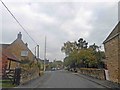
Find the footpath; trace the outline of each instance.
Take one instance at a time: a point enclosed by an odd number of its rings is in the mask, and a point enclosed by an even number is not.
[[[76,73],[75,75],[79,76],[93,82],[98,84],[106,88],[110,88],[116,90],[120,90],[120,85],[116,83],[114,83],[110,81],[106,80],[102,80],[94,78],[90,76],[81,74],[82,73]]]

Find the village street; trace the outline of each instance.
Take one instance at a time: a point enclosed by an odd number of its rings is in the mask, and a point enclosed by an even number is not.
[[[69,2],[69,0],[46,1],[44,2],[41,0],[37,3],[36,0],[10,0],[10,2],[6,0],[0,0],[2,13],[2,17],[0,21],[1,26],[0,59],[0,86],[3,88],[10,88],[11,90],[20,88],[24,89],[28,88],[30,90],[45,88],[103,88],[107,89],[110,88],[120,89],[120,68],[119,66],[120,60],[120,4],[119,0],[97,0],[97,2],[92,2],[95,0],[85,0],[85,2],[81,2],[80,0],[73,0]]]
[[[67,72],[67,71],[62,70],[60,71],[46,71],[44,75],[40,78],[37,78],[37,79],[30,82],[24,85],[21,85],[16,88],[106,88],[96,83],[86,79],[82,77],[76,75],[76,73]]]

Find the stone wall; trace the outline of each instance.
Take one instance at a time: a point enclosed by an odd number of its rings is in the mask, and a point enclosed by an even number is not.
[[[118,54],[118,71],[119,69],[118,74],[118,82],[120,85],[120,33],[119,36],[119,41],[117,42],[119,42],[118,46],[119,44],[118,49],[119,49],[118,52],[119,56]],[[120,27],[119,25],[119,29],[120,31]]]
[[[106,43],[105,44],[105,49],[106,59],[107,65],[109,76],[110,81],[115,82],[119,82],[118,79],[119,76],[117,75],[119,75],[118,70],[118,62],[119,58],[117,57],[119,57],[118,52],[119,52],[118,48],[120,48],[118,45],[119,41],[118,43],[118,36],[112,39]]]
[[[38,77],[39,77],[39,69],[35,63],[32,63],[34,64],[30,67],[27,65],[22,66],[21,70],[22,69],[21,75],[21,79],[20,84],[23,84],[29,81]]]
[[[88,68],[81,68],[79,73],[83,73],[82,74],[90,76],[98,79],[105,80],[105,73],[104,69],[100,69]]]

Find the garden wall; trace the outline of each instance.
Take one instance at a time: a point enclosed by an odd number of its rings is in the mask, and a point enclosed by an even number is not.
[[[98,79],[105,80],[106,79],[105,76],[105,70],[104,69],[100,69],[86,68],[80,68],[80,72],[78,73],[82,73],[82,74],[90,76]]]

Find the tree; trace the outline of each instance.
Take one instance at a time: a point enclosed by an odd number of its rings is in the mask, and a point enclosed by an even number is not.
[[[103,63],[102,58],[105,58],[104,52],[102,52],[100,51],[100,47],[94,44],[89,46],[89,49],[88,47],[88,43],[84,40],[82,39],[84,38],[80,38],[77,43],[75,40],[75,42],[71,42],[69,41],[65,43],[64,44],[64,45],[61,49],[61,51],[65,53],[66,55],[65,59],[64,60],[64,65],[66,66],[77,67],[75,66],[80,67],[84,67],[89,68],[89,67],[93,68],[97,68],[101,66],[99,65],[104,66],[104,61]]]
[[[77,45],[78,47],[78,49],[86,49],[88,44],[85,40],[82,39],[84,38],[80,38],[78,41]]]
[[[94,44],[89,46],[89,48],[93,50],[94,52],[95,57],[96,56],[97,63],[98,63],[97,67],[100,68],[104,68],[105,65],[103,61],[101,60],[105,59],[105,52],[101,51],[100,50],[101,46],[97,46],[94,42]]]
[[[81,50],[78,54],[78,58],[79,58],[77,62],[77,63],[81,65],[81,67],[88,67],[86,68],[91,67],[95,67],[97,63],[95,56],[93,53],[93,51],[89,49],[85,49]]]
[[[94,49],[92,50],[97,51],[99,49],[99,45],[98,47],[94,42],[94,44],[89,46],[89,48]]]
[[[76,48],[77,50],[76,42],[72,42],[68,41],[66,43],[65,42],[63,47],[62,45],[61,51],[65,53],[67,57],[70,53],[72,53]]]

